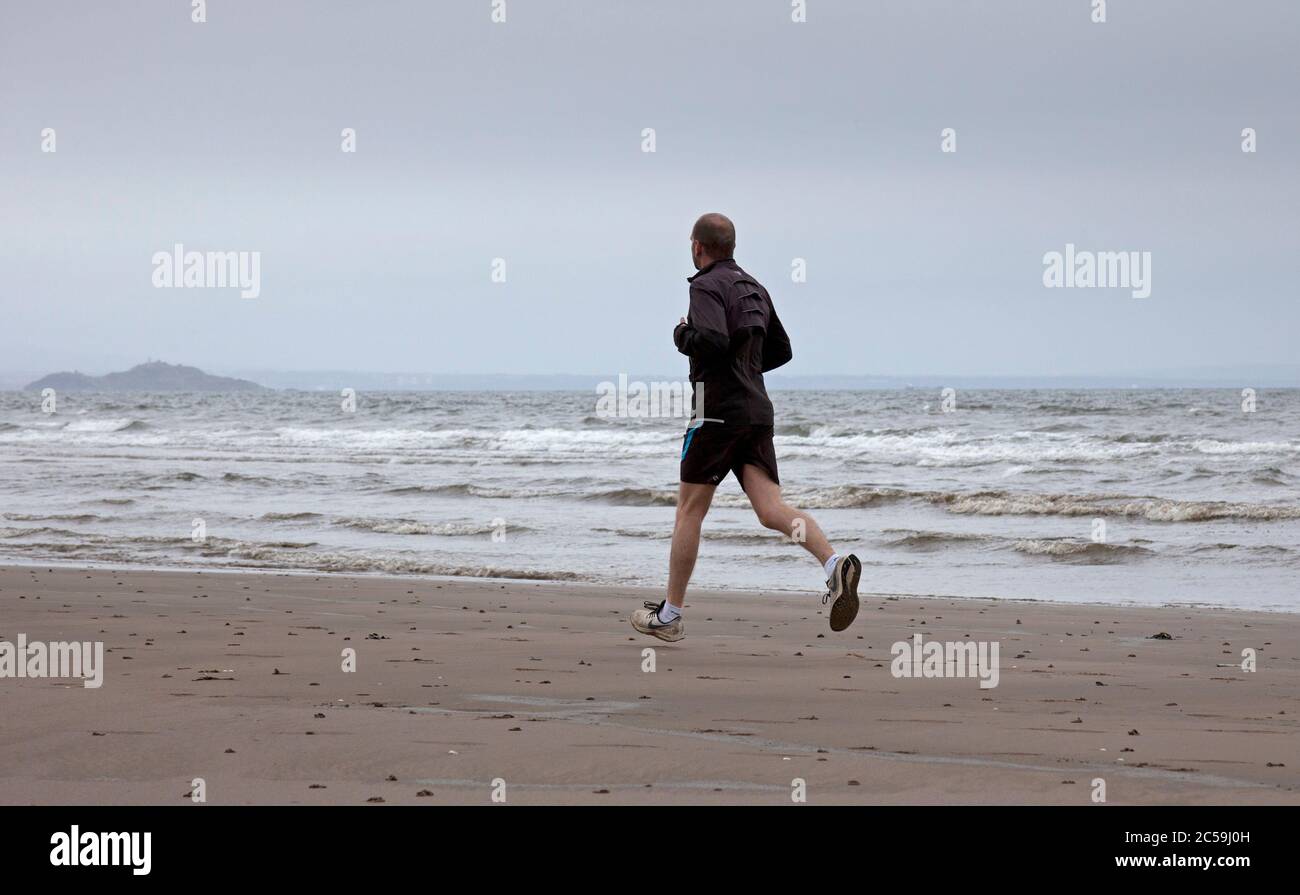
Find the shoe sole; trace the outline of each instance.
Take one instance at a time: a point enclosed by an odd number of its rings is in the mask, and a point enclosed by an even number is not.
[[[861,574],[861,564],[857,557],[850,555],[841,568],[841,593],[832,606],[830,614],[830,626],[832,631],[839,632],[848,628],[854,622],[859,610],[859,601],[857,589]]]
[[[640,632],[657,638],[666,642],[678,642],[684,638],[684,633],[679,633],[675,635],[668,635],[664,633],[663,629],[643,627],[633,622],[634,629]]]

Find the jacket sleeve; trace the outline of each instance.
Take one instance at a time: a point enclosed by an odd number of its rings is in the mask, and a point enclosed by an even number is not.
[[[792,347],[787,334],[769,298],[770,312],[770,319],[768,328],[764,339],[762,372],[767,372],[785,364],[792,359]]]
[[[725,354],[729,350],[730,338],[727,328],[726,315],[721,296],[700,286],[692,285],[690,292],[690,307],[686,324],[678,324],[674,331],[674,341],[679,352],[689,357],[705,361]]]

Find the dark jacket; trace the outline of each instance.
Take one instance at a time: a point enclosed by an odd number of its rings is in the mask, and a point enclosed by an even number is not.
[[[680,353],[690,357],[690,374],[697,411],[703,409],[703,418],[729,425],[773,425],[773,408],[765,389],[763,373],[783,365],[793,357],[790,342],[766,289],[731,259],[713,262],[690,278],[690,307],[686,324],[677,324],[673,339]]]

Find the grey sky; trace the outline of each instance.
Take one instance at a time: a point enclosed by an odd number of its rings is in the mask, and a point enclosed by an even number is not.
[[[721,210],[737,221],[739,262],[767,284],[795,345],[791,373],[1106,373],[1188,366],[1294,362],[1300,326],[1300,100],[1300,5],[1290,0],[1111,0],[1105,25],[1090,22],[1091,0],[861,2],[808,0],[808,23],[791,24],[789,0],[507,1],[508,22],[490,23],[491,0],[351,3],[209,0],[207,24],[192,24],[188,0],[4,3],[0,21],[0,370],[115,369],[152,357],[213,369],[350,369],[484,373],[666,371],[685,369],[669,334],[686,307],[690,224],[701,211]],[[235,290],[152,288],[152,254],[180,242],[188,249],[260,251],[261,297],[244,301]],[[1082,249],[1152,252],[1153,295],[1135,300],[1126,289],[1044,289],[1042,256],[1070,242]],[[956,128],[958,152],[940,152],[940,130]],[[507,283],[489,281],[492,258],[507,259]],[[1257,129],[1259,152],[1241,152],[1242,128]],[[340,152],[342,128],[357,129],[357,153]],[[57,130],[57,153],[41,152],[41,128]],[[790,282],[794,257],[807,259],[808,282]],[[657,152],[640,151],[644,127],[656,128]]]

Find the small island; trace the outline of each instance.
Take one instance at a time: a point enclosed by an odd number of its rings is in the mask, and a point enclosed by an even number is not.
[[[214,392],[263,391],[265,387],[248,380],[210,375],[195,367],[150,360],[125,371],[111,373],[101,376],[93,376],[77,372],[61,372],[50,374],[27,385],[24,390],[35,391],[52,388],[59,392]]]

